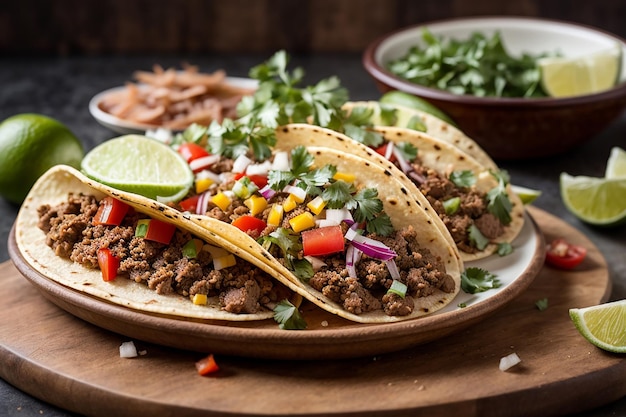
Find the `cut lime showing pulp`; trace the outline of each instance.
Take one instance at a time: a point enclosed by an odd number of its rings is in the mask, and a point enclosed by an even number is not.
[[[579,332],[591,343],[600,348],[611,352],[626,353],[626,299],[594,306],[583,308],[574,308],[569,310],[570,316]]]
[[[626,178],[610,179],[582,176],[572,176],[566,173],[561,173],[560,180],[561,196],[565,205],[575,216],[584,221],[591,224],[606,226],[619,224],[626,220]]]
[[[81,165],[81,169],[88,177],[117,189],[139,194],[152,199],[172,199],[174,195],[182,197],[193,185],[194,175],[186,161],[174,150],[161,142],[139,135],[126,135],[106,141],[91,150],[84,158]]]
[[[588,55],[574,58],[556,57],[543,58],[538,61],[541,77],[542,86],[547,94],[553,97],[567,97],[597,93],[608,89],[614,86],[620,78],[622,46],[617,43],[614,47]]]
[[[539,190],[532,189],[517,185],[510,185],[514,193],[517,194],[524,205],[533,203],[541,194],[541,191]]]
[[[413,109],[419,110],[430,114],[454,126],[456,126],[455,122],[445,113],[443,111],[426,100],[408,93],[396,90],[392,90],[382,95],[379,101],[384,104],[404,106]]]
[[[626,151],[618,147],[613,147],[610,154],[607,164],[606,168],[605,177],[610,179],[617,178],[626,178]]]

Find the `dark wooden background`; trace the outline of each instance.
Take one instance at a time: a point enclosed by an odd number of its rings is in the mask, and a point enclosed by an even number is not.
[[[3,56],[37,54],[62,55],[142,54],[150,53],[265,53],[284,48],[297,53],[316,52],[361,52],[370,41],[391,30],[417,23],[451,17],[485,15],[504,15],[533,16],[578,22],[598,27],[626,38],[626,0],[587,0],[583,1],[547,0],[177,0],[0,0],[0,52]]]

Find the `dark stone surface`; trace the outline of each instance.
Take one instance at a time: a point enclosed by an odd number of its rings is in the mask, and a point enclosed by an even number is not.
[[[165,67],[178,66],[183,62],[199,65],[201,70],[208,71],[223,68],[231,76],[246,76],[249,68],[263,61],[268,56],[248,56],[227,55],[223,56],[175,56],[51,58],[0,58],[0,120],[18,113],[33,112],[44,114],[62,121],[82,140],[87,150],[116,135],[95,122],[89,114],[87,106],[91,97],[102,90],[120,85],[131,79],[133,71],[140,69],[149,70],[156,62]],[[613,283],[612,300],[626,298],[626,260],[624,256],[626,245],[626,227],[607,229],[594,228],[582,223],[572,216],[563,206],[559,193],[558,179],[561,171],[576,175],[602,176],[610,150],[614,146],[626,147],[626,116],[622,115],[618,121],[583,146],[566,154],[543,159],[512,162],[500,161],[501,166],[509,171],[515,184],[543,190],[543,194],[534,205],[559,217],[588,236],[607,258]],[[350,91],[352,100],[375,99],[380,96],[372,81],[362,68],[359,55],[314,55],[292,57],[292,66],[302,66],[306,72],[305,84],[310,84],[336,74]],[[0,380],[0,415],[15,416],[43,415],[48,416],[65,416],[70,414],[42,402]],[[8,261],[7,238],[19,208],[0,198],[0,262]],[[614,403],[577,416],[599,417],[626,415],[626,398]]]

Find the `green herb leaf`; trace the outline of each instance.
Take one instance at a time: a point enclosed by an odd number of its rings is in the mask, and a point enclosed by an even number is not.
[[[453,197],[442,202],[445,212],[446,215],[451,215],[455,214],[458,210],[459,209],[461,200],[460,197]]]
[[[482,232],[473,224],[469,226],[469,239],[471,244],[479,250],[484,250],[490,242],[490,240],[482,234]]]
[[[543,311],[547,309],[548,307],[548,299],[546,298],[542,298],[544,299],[540,299],[535,302],[535,306],[541,311]]]
[[[278,303],[274,309],[274,319],[279,325],[280,329],[289,330],[303,330],[307,328],[307,324],[297,307],[287,300],[283,300]]]
[[[502,242],[498,244],[497,253],[500,256],[505,256],[510,254],[514,252],[513,247],[510,242]]]
[[[461,170],[459,171],[454,171],[450,174],[449,179],[458,187],[469,187],[473,186],[476,182],[476,178],[474,174],[471,170]]]
[[[464,292],[471,294],[482,292],[492,289],[498,288],[502,285],[495,275],[481,268],[475,267],[468,267],[461,275],[461,287]]]
[[[508,225],[512,220],[511,214],[512,208],[512,204],[509,198],[506,188],[506,182],[508,177],[501,174],[492,172],[492,173],[498,180],[498,185],[492,189],[487,194],[487,199],[488,203],[487,207],[488,211],[496,217],[504,225]]]

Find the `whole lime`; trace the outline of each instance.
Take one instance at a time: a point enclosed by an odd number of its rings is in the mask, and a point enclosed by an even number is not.
[[[23,201],[32,186],[41,175],[54,165],[64,164],[79,168],[84,154],[84,149],[82,143],[65,125],[54,119],[40,114],[18,114],[4,120],[0,125],[0,194],[9,201],[19,204]]]

